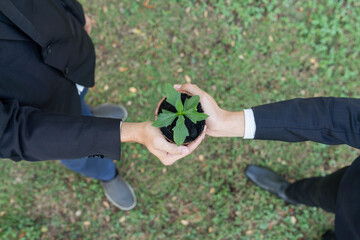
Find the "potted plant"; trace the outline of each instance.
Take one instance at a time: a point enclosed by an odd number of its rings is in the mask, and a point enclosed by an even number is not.
[[[179,146],[183,144],[185,145],[195,140],[203,131],[205,124],[205,119],[209,116],[202,112],[204,112],[199,102],[201,98],[197,95],[191,96],[185,93],[179,93],[169,84],[165,84],[165,96],[160,102],[156,111],[157,118],[152,125],[160,128],[161,131],[170,142],[175,142]]]

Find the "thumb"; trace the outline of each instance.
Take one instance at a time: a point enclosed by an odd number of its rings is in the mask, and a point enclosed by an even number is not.
[[[164,144],[162,145],[163,149],[162,150],[169,153],[173,155],[185,155],[189,153],[190,151],[188,147],[184,146],[177,146],[176,144],[170,143],[165,140]]]

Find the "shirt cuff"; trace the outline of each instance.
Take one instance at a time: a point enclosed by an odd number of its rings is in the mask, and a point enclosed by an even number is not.
[[[245,126],[244,139],[254,139],[256,130],[256,125],[253,110],[251,109],[244,109],[245,121]]]
[[[76,85],[78,92],[78,93],[80,96],[85,87],[81,85],[77,84]]]

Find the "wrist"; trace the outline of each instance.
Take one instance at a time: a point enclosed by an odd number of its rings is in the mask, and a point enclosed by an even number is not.
[[[222,115],[221,113],[222,118],[220,127],[219,132],[220,137],[242,137],[244,136],[245,128],[245,122],[244,111],[235,112],[231,112],[224,110],[223,109]]]
[[[145,127],[148,122],[133,123],[125,122],[122,124],[121,131],[121,142],[135,142],[143,144],[144,138],[143,136]]]

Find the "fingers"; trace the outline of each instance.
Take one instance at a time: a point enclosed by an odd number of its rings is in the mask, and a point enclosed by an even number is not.
[[[177,146],[177,145],[173,143],[170,143],[163,138],[161,139],[163,140],[161,144],[159,144],[160,149],[159,147],[158,149],[167,152],[172,155],[185,155],[190,153],[189,148],[186,146]]]
[[[163,155],[163,158],[159,158],[162,163],[167,166],[172,165],[178,160],[181,159],[177,157],[173,157],[176,155],[170,155],[166,153],[163,153],[164,157]]]
[[[178,160],[182,158],[183,158],[189,154],[190,153],[184,154],[178,154],[174,155],[167,152],[162,152],[160,156],[158,156],[158,157],[163,164],[166,165],[171,165],[173,164]]]
[[[201,90],[198,86],[194,84],[187,83],[182,85],[178,84],[174,85],[174,87],[177,91],[182,92],[186,92],[190,94],[191,95],[200,95],[200,96],[204,94],[205,92]]]
[[[84,28],[85,30],[88,34],[89,36],[90,34],[92,29],[92,25],[91,20],[85,13],[85,24]]]
[[[193,152],[201,143],[205,137],[207,127],[205,126],[203,131],[201,135],[194,141],[187,146],[181,146],[179,147],[174,144],[170,143],[167,143],[167,146],[164,146],[166,150],[167,151],[162,151],[160,150],[158,158],[159,158],[161,162],[165,165],[171,165],[173,164],[178,160],[185,157]]]
[[[164,137],[159,129],[152,127],[152,128],[156,130],[151,134],[153,136],[151,140],[150,141],[153,149],[157,151],[159,155],[161,155],[162,158],[170,156],[170,155],[174,155],[174,156],[178,155],[180,156],[189,154],[189,148],[185,146],[177,146],[176,144],[168,142]]]

